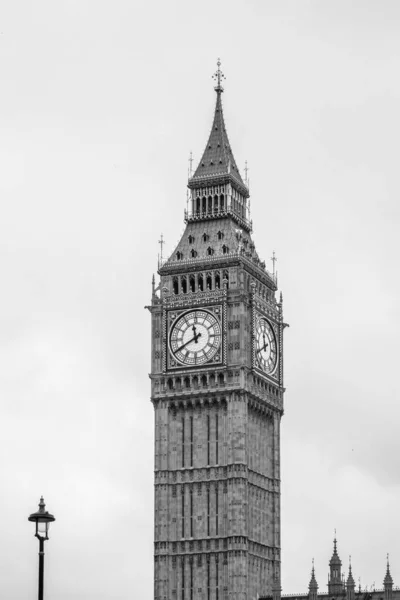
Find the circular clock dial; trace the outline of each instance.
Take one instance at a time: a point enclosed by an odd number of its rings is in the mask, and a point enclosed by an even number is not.
[[[214,314],[205,310],[192,310],[180,316],[174,323],[171,328],[169,344],[171,352],[175,359],[182,364],[191,366],[204,364],[214,358],[220,352],[222,335],[220,322]]]
[[[275,370],[277,363],[277,348],[275,334],[269,322],[264,318],[259,318],[256,324],[256,332],[255,336],[256,344],[256,360],[257,364],[265,373],[270,374]]]

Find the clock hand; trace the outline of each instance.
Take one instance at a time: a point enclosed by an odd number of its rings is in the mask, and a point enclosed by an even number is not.
[[[175,350],[174,353],[175,354],[179,351],[181,350],[189,344],[194,341],[197,343],[198,338],[201,337],[201,332],[200,332],[191,339]]]
[[[264,351],[265,351],[268,345],[268,343],[265,343],[263,347],[258,350],[257,353]]]
[[[193,324],[192,328],[194,336],[195,340],[194,338],[195,343],[197,343],[196,330],[195,324],[194,326]]]

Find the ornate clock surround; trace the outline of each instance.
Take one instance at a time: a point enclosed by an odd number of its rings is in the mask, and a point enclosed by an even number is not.
[[[269,315],[265,314],[253,305],[252,350],[252,368],[259,374],[270,379],[276,383],[280,384],[281,379],[282,361],[282,344],[281,346],[282,334],[281,328],[282,323],[278,322]],[[267,322],[269,326],[272,330],[274,335],[276,347],[276,362],[273,370],[269,373],[262,369],[259,365],[257,358],[257,346],[256,339],[257,323],[259,320],[263,320]]]
[[[209,303],[205,302],[200,305],[195,302],[193,306],[183,305],[177,305],[163,309],[163,338],[162,342],[163,352],[163,372],[194,371],[203,371],[226,365],[226,301],[224,297],[223,302],[215,303]],[[172,357],[170,346],[170,334],[171,328],[185,313],[198,312],[203,312],[212,313],[219,322],[221,333],[220,332],[221,340],[219,350],[216,354],[210,361],[199,364],[183,364]]]

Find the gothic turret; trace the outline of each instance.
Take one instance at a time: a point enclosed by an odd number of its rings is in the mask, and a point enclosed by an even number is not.
[[[354,600],[355,596],[355,582],[352,574],[351,557],[349,559],[349,571],[346,584],[346,594],[347,600]]]
[[[330,569],[330,573],[328,581],[328,593],[332,596],[337,596],[343,594],[343,585],[341,573],[341,566],[342,564],[337,552],[337,541],[335,536],[334,543],[334,549],[333,554],[329,563]]]
[[[384,590],[385,600],[392,600],[393,586],[393,581],[392,577],[390,573],[389,556],[387,558],[387,568],[385,576],[383,583],[384,583]]]
[[[312,569],[310,582],[309,585],[309,592],[308,596],[309,600],[317,600],[318,596],[318,585],[315,577],[314,560],[313,558],[313,560]]]

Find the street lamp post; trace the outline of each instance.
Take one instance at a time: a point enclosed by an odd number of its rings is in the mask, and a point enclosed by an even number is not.
[[[42,495],[39,505],[39,509],[36,513],[32,513],[28,518],[28,520],[36,524],[35,537],[37,537],[39,541],[39,572],[38,595],[38,600],[43,600],[43,590],[44,568],[44,542],[49,539],[48,534],[49,526],[51,522],[55,521],[55,517],[45,510],[45,503]]]

